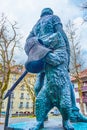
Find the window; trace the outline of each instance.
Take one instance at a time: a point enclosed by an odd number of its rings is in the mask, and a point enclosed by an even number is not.
[[[4,103],[2,103],[2,109],[4,109]]]
[[[27,99],[31,98],[29,96],[29,94],[27,94],[26,99]]]
[[[86,113],[87,111],[87,104],[85,104],[86,108]]]
[[[85,97],[87,97],[87,91],[85,94]]]
[[[11,101],[11,105],[10,105],[12,109],[13,107],[13,101]]]
[[[87,98],[87,92],[83,92],[82,95],[84,98]]]
[[[12,80],[15,81],[16,79],[16,75],[13,75]]]
[[[19,108],[23,108],[23,102],[20,102],[19,107]]]
[[[24,99],[24,93],[21,93],[21,94],[20,98],[23,99]]]
[[[26,108],[29,108],[29,102],[26,102]]]
[[[30,108],[34,107],[33,106],[33,102],[30,103]]]
[[[11,96],[11,98],[14,98],[14,93],[12,93]]]
[[[87,81],[84,81],[83,84],[83,86],[87,86]]]
[[[22,91],[24,91],[24,85],[22,85],[21,88]]]
[[[22,67],[18,66],[20,67],[17,68],[20,73],[22,71]]]

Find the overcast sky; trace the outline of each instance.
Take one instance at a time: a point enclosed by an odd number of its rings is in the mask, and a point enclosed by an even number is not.
[[[82,1],[84,2],[86,0],[0,0],[1,5],[0,6],[0,14],[3,13],[12,21],[17,21],[18,24],[20,28],[21,32],[24,37],[22,44],[24,46],[25,39],[26,39],[29,33],[33,26],[39,18],[40,16],[41,10],[45,7],[50,7],[54,10],[54,14],[58,15],[60,17],[63,24],[64,26],[70,18],[70,20],[78,21],[80,28],[82,37],[81,41],[82,40],[85,42],[81,44],[83,44],[84,48],[87,46],[86,44],[87,42],[86,38],[87,30],[87,26],[86,24],[80,25],[83,16],[83,12],[82,9],[77,6],[80,6]],[[16,59],[20,59],[22,60],[19,62],[23,62],[22,57],[24,57],[24,51],[21,55],[21,59],[20,57],[20,55],[17,56]]]

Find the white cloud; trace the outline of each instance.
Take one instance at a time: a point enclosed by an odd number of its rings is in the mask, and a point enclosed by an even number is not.
[[[80,6],[84,3],[87,2],[87,0],[69,0],[71,3],[79,7]]]
[[[73,0],[54,0],[56,1],[52,0],[36,0],[38,1],[34,0],[0,0],[1,5],[0,8],[0,13],[3,12],[7,15],[10,20],[14,20],[18,22],[20,28],[23,36],[24,36],[23,42],[22,43],[24,47],[25,40],[26,38],[33,26],[39,18],[40,16],[41,10],[46,7],[51,7],[54,11],[54,13],[60,17],[63,24],[66,24],[69,19],[72,20],[82,16],[82,13],[80,9],[75,6],[76,3],[75,4],[71,4]],[[79,19],[77,22],[78,23],[80,23]],[[75,0],[73,2],[75,2],[77,1]],[[79,0],[80,3],[81,0]],[[22,58],[23,56],[23,55],[22,53]],[[25,58],[25,53],[24,56]],[[25,52],[21,52],[23,53]]]
[[[85,22],[84,21],[82,17],[77,17],[73,22],[76,26],[80,26],[81,25]]]

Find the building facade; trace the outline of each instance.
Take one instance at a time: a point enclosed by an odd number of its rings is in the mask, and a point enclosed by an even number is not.
[[[33,105],[33,103],[31,95],[27,87],[26,88],[26,84],[24,80],[24,79],[23,79],[14,90],[11,95],[10,111],[10,114],[28,114],[32,113],[34,103]],[[6,93],[20,76],[24,71],[24,68],[20,66],[15,66],[11,68],[13,69],[12,70],[10,75],[10,79],[8,87],[8,90],[4,93]],[[28,73],[25,77],[25,80],[27,80],[27,81],[29,85],[29,87],[33,88],[35,80],[35,77],[37,77],[33,74]],[[4,113],[6,112],[7,102],[8,98],[4,100],[3,101],[2,108],[2,112]]]
[[[23,79],[14,90],[11,95],[11,99],[10,112],[11,115],[18,114],[31,114],[33,111],[33,107],[34,103],[33,102],[31,92],[30,94],[28,87],[27,89],[26,84],[24,80],[25,79]],[[83,71],[80,74],[81,84],[82,98],[83,106],[84,114],[87,115],[87,69]],[[12,69],[10,76],[10,82],[9,80],[8,90],[4,93],[6,93],[20,76],[24,71],[24,67],[18,66],[13,66]],[[81,97],[79,96],[78,83],[75,78],[71,78],[72,82],[74,85],[74,89],[76,100],[77,105],[80,109],[81,111],[80,100]],[[36,75],[28,73],[25,77],[26,80],[29,86],[29,87],[33,89],[36,77]],[[6,100],[3,100],[2,108],[2,112],[5,113],[6,113],[7,101],[9,99],[4,99]]]
[[[82,71],[79,76],[81,81],[81,87],[82,97],[79,96],[78,82],[77,82],[75,78],[72,78],[72,81],[74,85],[74,88],[76,99],[77,106],[80,108],[81,111],[80,101],[80,98],[82,98],[83,108],[83,112],[86,116],[87,114],[87,69],[83,71]]]

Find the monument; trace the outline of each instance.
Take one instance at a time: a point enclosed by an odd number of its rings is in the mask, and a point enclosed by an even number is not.
[[[70,56],[70,49],[68,39],[63,29],[61,21],[59,17],[53,14],[53,10],[49,8],[46,8],[42,10],[40,18],[37,22],[33,28],[26,41],[25,48],[26,53],[28,56],[28,60],[26,65],[25,66],[27,70],[30,69],[30,63],[29,57],[31,60],[31,54],[29,49],[28,49],[30,44],[32,40],[33,39],[37,38],[38,42],[43,46],[50,49],[46,55],[44,56],[42,53],[43,52],[45,53],[45,49],[44,51],[41,51],[41,54],[38,52],[37,51],[37,56],[40,57],[39,55],[41,55],[42,56],[44,67],[40,72],[38,75],[35,87],[36,99],[36,114],[37,122],[38,122],[35,128],[33,129],[38,130],[44,126],[44,121],[46,117],[48,112],[55,106],[58,108],[62,116],[63,120],[63,127],[67,130],[74,130],[73,126],[69,122],[71,114],[71,110],[73,102],[75,106],[75,101],[72,102],[71,98],[71,94],[73,96],[72,84],[70,80],[68,72],[69,68]],[[87,119],[84,117],[78,112],[78,113],[76,116],[80,115],[81,119],[84,119],[87,123]],[[33,48],[32,54],[33,56],[33,52],[37,50],[32,47]],[[37,62],[41,60],[41,59],[38,58]],[[38,67],[34,68],[37,70]],[[77,119],[80,121],[82,120]],[[47,104],[47,108],[46,106]]]
[[[63,127],[66,130],[76,130],[77,125],[76,126],[71,124],[70,120],[75,120],[76,122],[80,121],[81,122],[87,122],[87,118],[80,114],[79,110],[76,106],[75,100],[72,100],[73,98],[75,99],[75,96],[73,90],[73,86],[70,80],[69,73],[70,52],[70,48],[69,44],[68,39],[63,29],[63,26],[59,17],[53,14],[53,10],[49,8],[46,8],[42,10],[40,18],[34,26],[28,37],[26,41],[25,47],[25,51],[28,57],[28,59],[25,65],[27,72],[36,73],[37,73],[37,79],[34,87],[36,96],[36,120],[37,122],[28,130],[39,130],[43,128],[44,126],[44,122],[47,117],[48,112],[55,106],[57,107],[61,114]],[[28,129],[23,128],[26,130]],[[77,112],[77,114],[74,113]]]

